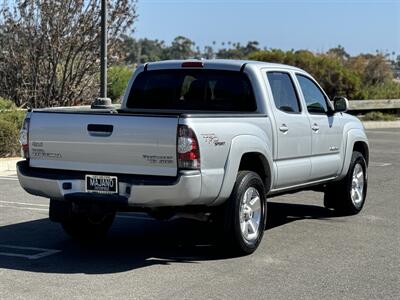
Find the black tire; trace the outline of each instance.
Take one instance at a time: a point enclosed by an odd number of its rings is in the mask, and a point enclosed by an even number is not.
[[[82,241],[93,241],[102,239],[106,237],[107,233],[113,222],[115,217],[115,211],[111,211],[103,214],[90,215],[86,213],[80,213],[72,212],[71,217],[67,220],[61,222],[62,227],[67,234],[73,238]]]
[[[266,195],[264,185],[259,175],[251,171],[239,171],[231,196],[221,208],[221,220],[222,222],[224,249],[226,245],[230,252],[235,255],[245,255],[253,253],[256,250],[260,243],[264,234],[266,219],[267,206]],[[242,213],[243,211],[242,201],[246,192],[253,193],[253,195],[258,195],[251,188],[257,190],[260,201],[259,212],[255,213],[255,209],[252,215],[260,216],[259,222],[251,222],[258,225],[258,229],[256,233],[252,233],[253,237],[252,239],[247,239],[242,232],[241,222],[244,218]],[[251,217],[251,213],[245,217],[247,218]],[[254,201],[254,205],[258,204]],[[245,231],[249,232],[249,228]]]
[[[324,205],[325,207],[333,210],[342,215],[351,215],[358,214],[362,209],[365,203],[367,192],[368,179],[367,166],[364,156],[360,152],[354,151],[351,160],[347,175],[341,180],[327,186],[324,196]],[[361,185],[357,182],[353,183],[353,174],[356,166],[361,166],[362,170],[363,187],[361,193],[354,193],[360,195],[352,197],[352,191],[353,185],[356,187]],[[357,201],[352,198],[358,198]]]

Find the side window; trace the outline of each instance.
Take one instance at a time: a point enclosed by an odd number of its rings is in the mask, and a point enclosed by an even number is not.
[[[288,73],[280,72],[268,72],[267,74],[269,85],[271,86],[272,94],[273,95],[276,108],[285,112],[292,113],[300,113],[301,111],[299,101],[293,82]]]
[[[298,80],[304,96],[307,107],[308,113],[315,113],[319,114],[328,112],[327,100],[325,96],[317,85],[311,80],[305,76],[297,74],[296,76]]]
[[[275,104],[278,109],[290,113],[300,113],[301,111],[297,94],[293,83],[291,78],[289,74],[284,72],[267,72],[267,76],[272,92]]]

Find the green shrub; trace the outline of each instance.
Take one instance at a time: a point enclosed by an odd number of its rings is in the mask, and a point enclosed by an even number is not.
[[[11,111],[6,111],[0,112],[0,120],[3,120],[9,122],[13,124],[19,129],[23,126],[22,125],[26,112],[22,110],[9,110]]]
[[[366,86],[363,91],[363,95],[365,99],[400,99],[400,83],[392,81],[388,81],[380,84],[370,85]]]
[[[275,49],[253,52],[248,58],[252,60],[280,63],[296,66],[303,69],[308,72],[316,78],[332,100],[334,96],[345,96],[351,99],[358,99],[362,96],[361,79],[356,72],[345,67],[338,58],[333,57],[326,55],[317,55],[307,50],[291,51],[284,51],[277,49]]]
[[[25,111],[17,110],[13,102],[0,98],[0,157],[20,155],[20,148],[18,140],[19,131],[22,126],[25,114]]]
[[[0,119],[0,157],[9,156],[15,156],[19,154],[20,148],[18,140],[19,129],[13,123]]]
[[[114,66],[109,69],[108,74],[108,95],[112,100],[114,102],[119,102],[120,97],[123,96],[124,93],[132,74],[132,69],[128,67],[124,66]]]
[[[397,120],[396,116],[392,114],[386,114],[381,112],[377,112],[373,111],[375,112],[370,112],[364,115],[363,120],[372,121],[393,121]]]
[[[15,109],[16,107],[13,101],[3,98],[0,97],[0,111],[4,110]]]

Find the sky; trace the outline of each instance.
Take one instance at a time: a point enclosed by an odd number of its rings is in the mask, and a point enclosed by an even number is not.
[[[251,40],[258,40],[261,47],[286,49],[306,49],[316,52],[323,52],[340,44],[345,47],[346,51],[353,55],[361,53],[373,53],[377,50],[384,52],[395,52],[400,55],[400,0],[280,0],[159,0],[138,0],[137,7],[138,19],[135,25],[134,37],[139,38],[146,38],[164,40],[168,45],[178,34],[189,38],[202,48],[206,45],[212,45],[213,40],[217,42],[216,48],[221,47],[221,42],[238,42],[244,44]]]

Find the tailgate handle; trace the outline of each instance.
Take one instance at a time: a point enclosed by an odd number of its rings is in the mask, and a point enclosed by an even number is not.
[[[95,124],[88,124],[87,129],[90,135],[95,136],[109,136],[112,134],[113,130],[113,125]]]

